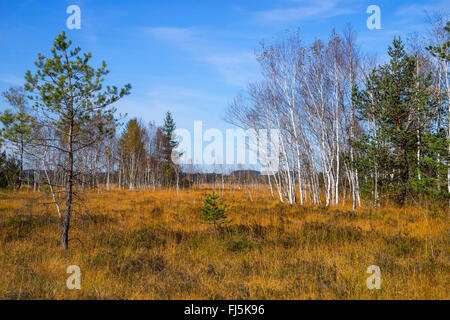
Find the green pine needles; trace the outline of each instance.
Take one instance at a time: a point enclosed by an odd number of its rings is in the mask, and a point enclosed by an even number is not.
[[[218,229],[231,220],[227,220],[228,216],[227,213],[228,205],[224,204],[224,200],[219,200],[219,196],[214,192],[210,194],[208,194],[204,202],[204,205],[202,209],[202,215],[201,217],[206,223],[213,224],[216,229]]]

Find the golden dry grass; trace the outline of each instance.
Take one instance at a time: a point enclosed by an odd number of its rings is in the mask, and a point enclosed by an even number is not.
[[[70,249],[64,253],[60,246],[58,219],[53,207],[43,205],[38,194],[26,191],[14,192],[2,191],[0,195],[0,299],[286,299],[450,299],[449,282],[450,266],[448,251],[450,241],[447,215],[437,211],[428,213],[428,225],[420,208],[384,208],[375,214],[368,208],[362,208],[355,214],[345,207],[325,209],[283,205],[269,196],[268,191],[253,194],[251,203],[248,191],[230,189],[225,191],[224,197],[231,206],[229,214],[233,221],[219,233],[200,221],[200,209],[208,187],[182,191],[178,197],[174,190],[93,192],[84,195],[86,201],[74,215],[70,237]],[[79,265],[82,273],[81,290],[68,290],[66,286],[66,268],[70,265]],[[382,290],[368,290],[366,268],[371,265],[377,265],[381,268]]]

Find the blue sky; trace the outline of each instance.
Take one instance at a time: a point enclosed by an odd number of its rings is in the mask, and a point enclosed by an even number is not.
[[[424,11],[447,10],[450,6],[450,0],[423,1],[295,0],[236,0],[220,1],[216,0],[114,1],[87,1],[0,0],[0,91],[12,86],[23,84],[26,70],[33,69],[38,51],[47,56],[53,40],[58,33],[65,29],[70,39],[84,50],[92,52],[94,64],[105,59],[111,71],[107,81],[119,85],[131,83],[133,87],[131,95],[117,105],[121,112],[160,124],[167,109],[172,112],[179,128],[193,129],[193,120],[202,120],[204,128],[216,128],[223,130],[232,126],[222,120],[226,107],[236,94],[245,89],[247,83],[256,80],[260,77],[254,53],[261,40],[268,42],[284,30],[300,28],[306,44],[317,39],[326,39],[332,29],[341,30],[348,23],[352,23],[364,52],[377,53],[381,61],[385,56],[385,52],[394,35],[406,36],[410,32],[423,32],[426,27]],[[381,9],[381,30],[369,30],[366,26],[367,15],[366,10],[369,5],[378,5]],[[81,8],[81,30],[68,30],[66,26],[67,15],[66,8],[74,4]],[[2,100],[0,109],[5,108]]]

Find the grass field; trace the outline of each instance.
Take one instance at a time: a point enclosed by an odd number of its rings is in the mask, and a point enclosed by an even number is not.
[[[219,231],[200,220],[201,208],[206,194],[212,190],[205,188],[186,190],[177,195],[176,190],[91,192],[84,195],[85,203],[76,207],[70,235],[70,247],[68,251],[61,250],[58,216],[53,205],[36,193],[25,191],[0,193],[0,299],[450,299],[449,223],[446,213],[414,207],[400,209],[384,207],[376,212],[364,207],[353,213],[348,207],[318,208],[283,205],[271,198],[268,191],[253,193],[251,199],[247,191],[228,189],[224,194],[232,222]],[[68,290],[66,267],[77,264],[81,269],[81,290]],[[371,265],[378,265],[381,270],[381,290],[369,290],[366,285],[367,269]]]

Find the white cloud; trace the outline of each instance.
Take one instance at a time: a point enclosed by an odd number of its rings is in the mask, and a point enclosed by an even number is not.
[[[282,23],[295,22],[301,20],[307,20],[319,18],[327,18],[347,14],[355,13],[355,7],[354,2],[345,4],[346,0],[342,1],[336,0],[327,0],[309,1],[299,0],[297,1],[290,1],[301,4],[297,6],[288,8],[279,8],[268,10],[254,12],[250,14],[253,21],[261,23]]]
[[[198,32],[192,28],[163,27],[150,27],[143,30],[153,38],[163,41],[175,46],[179,46],[193,49],[192,47],[193,42],[198,42],[199,40]]]
[[[225,100],[219,97],[215,96],[203,91],[195,89],[183,87],[168,86],[154,87],[148,94],[149,98],[157,100],[160,99],[164,99],[169,100],[173,102],[179,103],[188,100],[206,101],[213,102],[224,102]]]
[[[25,81],[23,78],[18,77],[14,75],[8,74],[4,74],[0,75],[0,82],[3,82],[11,85],[22,86],[24,85]]]
[[[191,54],[194,61],[210,65],[221,77],[223,82],[232,85],[240,87],[245,86],[248,82],[256,79],[258,73],[257,68],[256,58],[253,53],[243,50],[235,49],[231,49],[224,43],[219,43],[217,34],[194,28],[160,27],[154,27],[152,28],[145,28],[145,32],[155,39],[162,41]]]
[[[215,54],[204,57],[204,61],[212,65],[219,72],[226,83],[237,86],[244,87],[248,84],[249,81],[255,81],[258,77],[258,66],[255,55],[249,52],[235,52],[237,53],[223,54]]]
[[[411,18],[416,18],[417,16],[421,16],[425,17],[426,12],[430,13],[437,12],[449,13],[450,4],[450,0],[442,0],[438,1],[435,1],[431,3],[423,4],[425,3],[406,5],[401,7],[396,10],[395,14],[399,16],[403,16]]]

